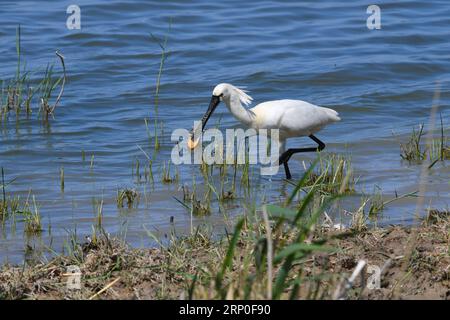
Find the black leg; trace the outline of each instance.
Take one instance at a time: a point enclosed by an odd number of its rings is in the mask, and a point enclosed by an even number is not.
[[[280,156],[279,161],[279,165],[283,164],[285,169],[286,179],[291,179],[292,177],[288,166],[288,162],[292,155],[297,153],[308,152],[315,152],[323,150],[325,148],[325,144],[323,142],[313,135],[310,135],[309,138],[310,138],[318,144],[318,147],[302,148],[292,148],[287,150]]]
[[[292,178],[288,165],[287,161],[283,162],[283,163],[285,171],[286,179],[290,180]]]

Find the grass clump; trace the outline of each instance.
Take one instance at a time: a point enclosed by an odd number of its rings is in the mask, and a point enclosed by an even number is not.
[[[193,199],[191,203],[192,205],[191,209],[193,217],[194,216],[203,216],[210,215],[211,213],[211,209],[210,204],[209,202],[203,203],[203,202],[199,200]]]
[[[0,202],[0,222],[4,222],[11,217],[16,216],[16,215],[21,213],[20,206],[20,197],[15,197],[6,196],[6,197],[1,199]]]
[[[432,165],[438,161],[450,160],[450,140],[445,134],[444,124],[441,115],[441,121],[439,137],[434,137],[428,142],[423,142],[423,138],[425,134],[423,124],[419,125],[418,129],[414,128],[409,139],[406,143],[400,143],[400,155],[403,160],[419,163],[425,160],[431,161]]]
[[[444,222],[450,218],[450,210],[428,209],[425,219],[426,224],[430,225],[439,223]]]
[[[125,188],[127,189],[121,189],[117,191],[117,196],[116,200],[118,209],[119,208],[123,208],[125,204],[126,202],[126,204],[129,209],[137,207],[138,205],[139,200],[140,196],[139,192],[137,190],[133,189]]]
[[[5,121],[10,113],[14,112],[17,120],[24,111],[27,117],[32,113],[32,104],[36,95],[38,100],[39,110],[38,114],[41,114],[44,121],[48,121],[49,117],[54,115],[54,112],[58,105],[63,94],[66,80],[66,72],[64,58],[60,53],[55,52],[60,61],[63,69],[63,75],[55,80],[53,69],[53,65],[48,65],[41,80],[37,81],[37,86],[32,86],[36,81],[30,78],[31,72],[22,67],[21,40],[21,29],[19,25],[16,34],[17,70],[14,79],[3,81],[0,100],[0,120]],[[55,95],[55,91],[59,85],[60,90],[53,104],[51,101]]]
[[[0,222],[4,227],[4,225],[8,219],[12,219],[14,228],[16,221],[24,222],[24,231],[28,236],[41,234],[42,230],[41,214],[34,195],[31,197],[31,190],[25,202],[21,201],[21,197],[12,195],[7,193],[6,187],[16,180],[14,178],[6,183],[4,169],[1,167],[1,175],[0,188],[1,192],[0,203]],[[32,204],[30,204],[30,197],[32,198]]]
[[[307,178],[305,182],[305,187],[310,188],[312,187],[317,188],[317,191],[323,194],[329,195],[341,193],[350,194],[355,192],[355,188],[357,181],[353,173],[352,165],[350,159],[342,155],[336,154],[328,154],[330,155],[320,156],[318,166]]]
[[[408,141],[404,144],[400,142],[400,148],[401,152],[400,155],[403,160],[412,161],[423,161],[426,157],[426,150],[423,150],[421,144],[421,140],[424,135],[424,124],[420,124],[417,131],[414,127],[410,137]]]
[[[166,163],[163,164],[161,176],[161,182],[165,184],[169,184],[178,182],[179,181],[179,177],[178,170],[173,177],[171,174],[171,163],[169,160],[166,167]]]
[[[383,201],[383,197],[382,190],[379,186],[375,186],[376,190],[375,192],[370,199],[370,205],[368,215],[370,218],[374,218],[374,219],[378,217],[379,213],[381,213],[385,207],[385,202]]]
[[[36,203],[35,196],[33,196],[33,208],[29,207],[28,200],[25,207],[25,210],[21,213],[24,217],[25,226],[24,227],[24,232],[28,235],[36,235],[41,233],[43,229],[42,230],[41,216],[39,210],[39,209]]]
[[[0,206],[0,222],[5,222],[10,216],[14,216],[20,212],[19,205],[20,207],[20,197],[12,197],[7,194],[6,187],[16,179],[9,180],[11,181],[6,182],[5,177],[5,173],[3,167],[1,169],[1,176],[0,187],[1,191]]]
[[[40,108],[39,110],[41,114],[42,112],[44,122],[49,120],[49,116],[53,116],[55,110],[58,105],[61,98],[63,94],[66,80],[66,72],[64,58],[60,53],[56,52],[57,57],[59,58],[63,69],[63,76],[57,79],[58,80],[53,80],[53,66],[47,66],[44,77],[40,85],[41,89]],[[52,105],[51,99],[54,94],[54,90],[59,86],[61,81],[62,81],[59,93],[55,101]]]
[[[192,216],[203,216],[210,215],[212,211],[211,206],[211,199],[209,188],[206,190],[209,190],[205,192],[203,200],[197,198],[195,181],[194,183],[192,192],[186,185],[182,185],[183,197],[183,202],[175,198],[179,203],[189,211]]]
[[[375,185],[373,194],[368,195],[364,195],[361,199],[361,205],[356,211],[351,213],[352,217],[350,224],[350,228],[355,231],[359,232],[364,231],[368,229],[368,220],[376,224],[381,215],[383,211],[389,204],[404,198],[411,197],[417,197],[417,191],[415,191],[399,195],[396,192],[394,197],[388,200],[385,200],[381,187]]]

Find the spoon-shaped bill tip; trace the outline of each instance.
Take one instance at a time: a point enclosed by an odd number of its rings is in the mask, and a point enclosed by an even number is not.
[[[198,146],[199,142],[200,139],[198,137],[195,141],[191,136],[187,142],[187,145],[190,150],[192,150],[196,148]]]

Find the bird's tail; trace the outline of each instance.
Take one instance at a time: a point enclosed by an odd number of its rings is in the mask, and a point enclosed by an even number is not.
[[[328,108],[323,108],[327,114],[330,119],[330,120],[335,121],[336,121],[336,122],[341,120],[341,118],[339,116],[338,112],[332,109]]]

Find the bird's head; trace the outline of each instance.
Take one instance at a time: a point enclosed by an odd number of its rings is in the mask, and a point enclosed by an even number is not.
[[[207,110],[202,118],[201,123],[201,128],[203,133],[204,128],[210,117],[217,107],[221,101],[229,102],[232,96],[237,96],[242,103],[246,105],[251,104],[252,98],[245,93],[245,91],[230,84],[226,83],[221,83],[216,86],[213,90],[212,96]],[[191,138],[188,144],[191,149],[198,145],[198,141],[193,142]]]
[[[242,104],[249,105],[253,99],[248,95],[247,96],[246,91],[227,83],[219,83],[213,90],[213,91],[209,106],[207,110],[202,119],[202,132],[209,118],[212,114],[220,102],[223,101],[226,103],[230,101],[231,97],[235,97],[239,99]]]
[[[229,98],[231,95],[233,86],[229,84],[225,83],[220,83],[222,84],[218,84],[213,90],[212,96],[214,97],[218,97],[222,102],[224,98]]]

